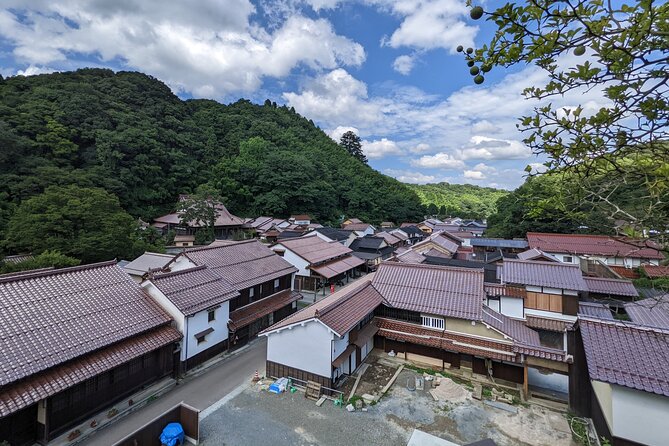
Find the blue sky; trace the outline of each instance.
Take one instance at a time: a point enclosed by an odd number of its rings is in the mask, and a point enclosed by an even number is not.
[[[166,82],[180,97],[205,97],[228,103],[242,97],[261,103],[267,98],[293,107],[337,140],[345,130],[353,130],[363,139],[363,147],[373,168],[404,181],[419,183],[446,181],[512,189],[522,183],[525,165],[540,166],[540,161],[524,145],[515,125],[519,116],[530,113],[534,104],[521,96],[524,87],[546,82],[545,74],[531,66],[511,70],[493,69],[482,86],[474,85],[461,55],[455,52],[456,45],[482,45],[493,31],[489,24],[469,19],[468,8],[462,0],[200,0],[196,2],[76,0],[3,0],[0,12],[0,73],[4,76],[37,74],[93,66],[142,71]],[[560,100],[566,106],[576,105],[566,97]],[[583,98],[595,104],[599,98]]]

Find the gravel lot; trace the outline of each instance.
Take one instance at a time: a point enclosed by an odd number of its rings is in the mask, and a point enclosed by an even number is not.
[[[406,445],[414,427],[459,444],[465,444],[491,437],[500,446],[576,446],[566,428],[566,421],[563,415],[537,406],[526,407],[518,406],[518,414],[510,413],[471,399],[470,394],[460,403],[435,401],[427,391],[408,391],[404,383],[416,376],[414,371],[405,370],[400,375],[396,383],[377,405],[369,407],[367,412],[350,413],[328,401],[321,407],[317,407],[313,401],[305,399],[303,393],[275,395],[261,390],[256,386],[247,389],[204,419],[201,424],[201,444],[206,446],[223,445],[270,445],[274,446],[291,445],[390,445]]]

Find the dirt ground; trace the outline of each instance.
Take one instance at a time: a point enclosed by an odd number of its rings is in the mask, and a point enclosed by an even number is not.
[[[273,395],[253,385],[203,420],[201,424],[201,444],[206,446],[221,445],[336,445],[405,445],[415,428],[459,444],[465,444],[491,437],[499,446],[575,446],[564,414],[537,406],[506,405],[501,409],[471,398],[470,387],[450,380],[442,382],[443,387],[438,395],[448,400],[435,400],[427,387],[423,390],[408,390],[406,381],[413,382],[418,375],[414,370],[404,369],[387,394],[376,404],[367,406],[365,411],[349,412],[329,401],[319,408],[301,392]],[[366,372],[360,385],[368,386],[355,393],[371,393],[383,386],[396,370],[388,365],[383,365],[375,371],[371,366]],[[352,386],[354,379],[350,379],[346,386]],[[377,377],[383,382],[375,382]]]

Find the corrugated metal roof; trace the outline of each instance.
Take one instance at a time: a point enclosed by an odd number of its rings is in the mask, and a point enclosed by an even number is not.
[[[637,297],[638,293],[632,282],[628,280],[615,279],[591,277],[584,277],[583,280],[585,281],[587,288],[590,293],[604,294],[607,295],[618,296]]]
[[[218,273],[203,265],[183,270],[158,275],[149,279],[184,315],[189,316],[229,300],[240,295],[235,287],[222,278]]]
[[[606,321],[584,318],[579,321],[590,379],[615,384],[638,390],[665,396],[669,396],[669,331],[651,328],[615,321]]]
[[[152,252],[146,252],[126,265],[122,267],[128,274],[140,276],[154,269],[161,269],[168,265],[174,258],[174,256],[169,254],[156,253]]]
[[[147,293],[112,261],[102,263],[42,272],[0,279],[0,386],[5,385],[167,323],[172,319],[146,294]]]
[[[523,249],[528,247],[528,242],[524,240],[495,239],[491,238],[476,237],[471,239],[470,242],[472,246],[485,247],[503,248],[518,249]]]
[[[624,307],[631,320],[635,323],[665,329],[669,329],[669,294],[661,294],[634,302],[625,303]]]
[[[650,242],[639,240],[627,240],[600,235],[566,234],[540,233],[529,232],[527,236],[530,248],[538,248],[546,252],[557,253],[564,253],[578,255],[586,255],[654,259],[664,259],[660,251],[648,245]]]
[[[580,291],[587,291],[588,289],[579,266],[552,262],[531,261],[527,261],[511,259],[505,259],[501,269],[501,279],[503,283],[520,284],[524,285],[537,286]]]
[[[584,316],[607,320],[612,320],[614,319],[610,309],[608,305],[602,303],[592,302],[579,302],[579,308],[578,312],[579,316]]]
[[[182,254],[191,260],[197,265],[205,265],[210,269],[216,272],[239,291],[298,271],[295,267],[257,240],[248,240],[239,242],[214,243],[208,247],[191,249]]]
[[[485,298],[483,274],[482,270],[389,262],[380,264],[372,284],[392,307],[414,311],[471,320],[480,320],[482,305]]]

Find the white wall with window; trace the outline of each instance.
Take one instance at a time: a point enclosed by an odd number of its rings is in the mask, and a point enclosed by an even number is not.
[[[425,327],[434,329],[443,330],[445,329],[445,325],[444,318],[437,317],[426,315],[421,314],[422,325]]]

